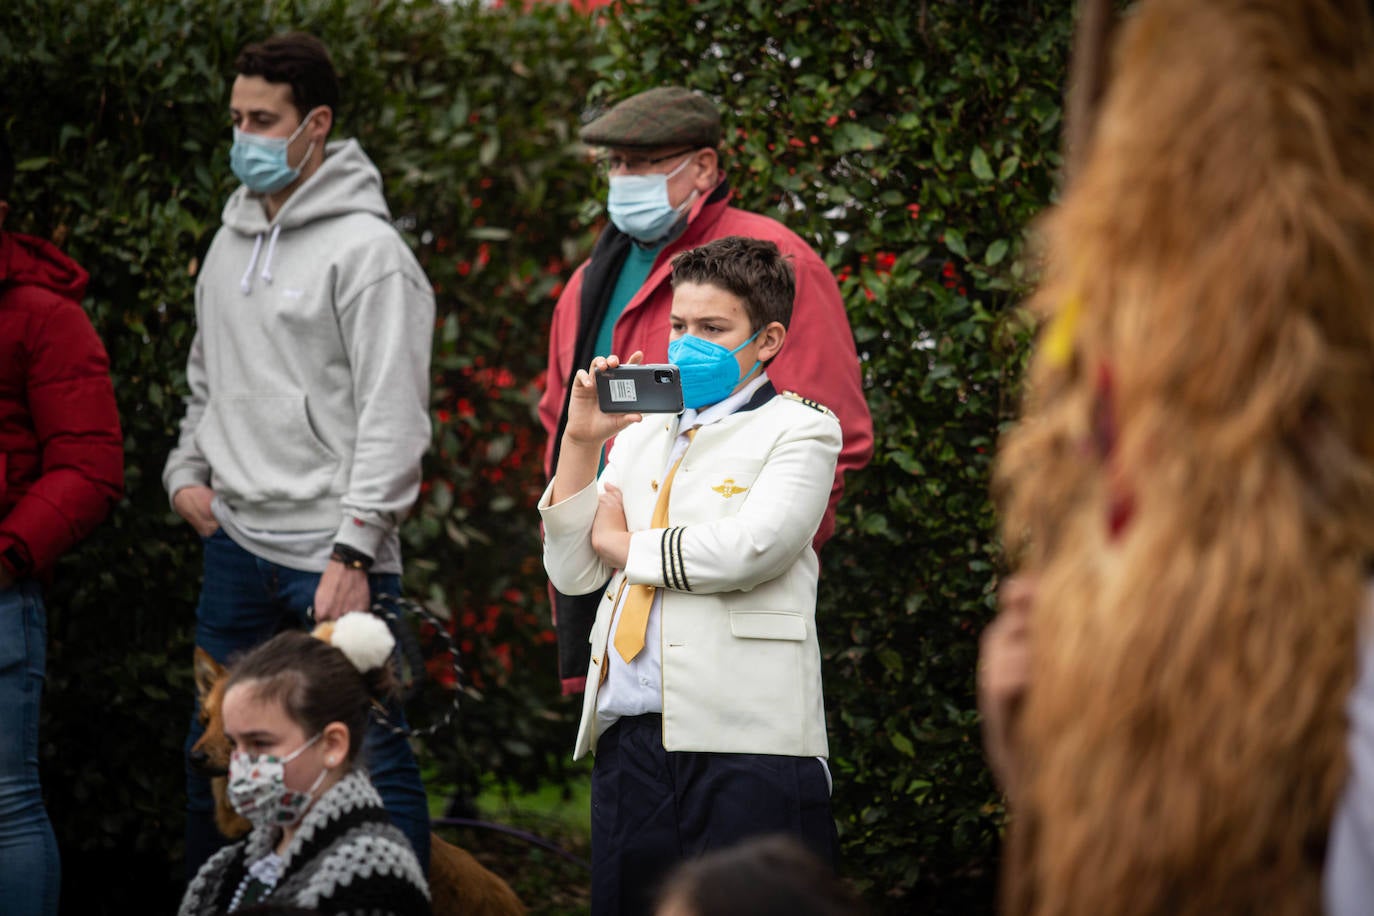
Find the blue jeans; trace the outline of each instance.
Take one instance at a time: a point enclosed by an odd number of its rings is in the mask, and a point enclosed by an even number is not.
[[[321,574],[287,568],[252,555],[219,529],[204,542],[204,575],[197,613],[196,643],[222,664],[285,629],[310,627],[308,615]],[[363,762],[394,824],[410,839],[423,870],[428,871],[430,825],[427,801],[417,762],[406,738],[372,722],[364,739]],[[203,733],[197,701],[186,743],[187,814],[186,857],[188,875],[194,876],[206,859],[227,842],[216,830],[213,820],[214,801],[208,780],[189,765],[189,751]],[[400,593],[400,579],[394,573],[368,576],[372,596]],[[399,705],[388,709],[390,721],[405,724]]]
[[[38,741],[40,702],[45,676],[46,616],[38,584],[29,580],[0,591],[0,901],[5,913],[20,916],[51,916],[58,911],[60,868],[58,847],[42,801],[38,762]]]

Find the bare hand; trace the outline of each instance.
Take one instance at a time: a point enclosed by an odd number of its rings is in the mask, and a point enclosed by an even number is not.
[[[630,540],[621,490],[608,484],[598,498],[598,506],[591,529],[591,540],[593,548],[605,563],[617,569],[623,569],[627,561]]]
[[[981,715],[984,749],[994,775],[1008,795],[1012,795],[1017,772],[1017,752],[1014,735],[1015,723],[1030,681],[1030,613],[1035,599],[1036,585],[1034,578],[1014,577],[1003,583],[999,596],[1000,610],[996,619],[985,629],[981,638],[977,677],[978,704]]]
[[[201,537],[210,537],[219,529],[220,525],[210,509],[215,492],[208,486],[188,486],[177,490],[173,497],[173,508],[182,518],[190,524]]]
[[[608,440],[625,428],[641,419],[640,414],[606,414],[601,411],[596,388],[595,377],[597,373],[618,367],[622,362],[616,355],[605,357],[595,357],[588,369],[577,372],[570,394],[567,422],[564,433],[566,438],[577,445],[592,446],[598,449]],[[624,364],[639,364],[643,358],[642,351],[636,351]]]
[[[365,611],[371,609],[371,596],[367,573],[362,570],[350,568],[331,560],[322,575],[314,597],[314,617],[317,622],[334,620],[349,612],[361,610]]]
[[[597,478],[604,443],[625,428],[641,419],[640,414],[606,414],[601,411],[595,384],[595,374],[620,365],[620,360],[614,355],[607,357],[596,357],[588,370],[579,370],[574,380],[569,397],[568,418],[560,445],[558,464],[551,489],[551,504],[556,504],[581,491]],[[634,364],[642,361],[643,353],[637,350],[626,364]]]

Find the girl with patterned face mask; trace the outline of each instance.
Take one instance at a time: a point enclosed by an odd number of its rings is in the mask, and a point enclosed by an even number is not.
[[[231,805],[254,826],[246,838],[212,856],[189,886],[180,911],[185,916],[236,912],[261,902],[328,912],[373,911],[401,916],[429,912],[428,886],[409,842],[390,820],[364,770],[356,766],[372,703],[389,695],[392,683],[389,661],[395,640],[384,621],[357,611],[316,629],[315,635],[294,631],[280,634],[245,656],[230,669],[221,709],[224,731],[232,746],[226,792]]]
[[[339,780],[348,742],[347,727],[336,721],[309,738],[301,739],[302,724],[292,719],[280,698],[262,698],[253,682],[240,683],[226,693],[223,704],[225,731],[235,748],[230,757],[227,790],[232,807],[257,827],[282,827],[279,847],[287,846],[296,826],[315,799]],[[301,775],[315,770],[313,780]]]

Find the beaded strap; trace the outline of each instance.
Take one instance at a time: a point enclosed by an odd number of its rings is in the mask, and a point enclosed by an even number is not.
[[[425,669],[421,650],[416,639],[404,622],[404,617],[408,616],[430,624],[449,654],[456,684],[463,684],[463,672],[459,659],[459,654],[452,637],[442,621],[418,603],[400,596],[382,595],[371,609],[372,613],[389,621],[397,637],[398,645],[407,656],[412,668],[421,673]],[[421,728],[403,727],[392,722],[383,709],[375,703],[372,708],[373,720],[394,734],[409,737],[429,737],[451,724],[459,708],[459,694],[462,687],[455,687],[451,702],[441,717],[429,725]]]
[[[236,912],[242,906],[251,906],[260,902],[270,895],[281,878],[282,858],[275,853],[270,853],[255,862],[249,867],[231,899],[227,912]]]

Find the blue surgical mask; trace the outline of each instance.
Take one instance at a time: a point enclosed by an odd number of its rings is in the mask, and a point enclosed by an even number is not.
[[[729,396],[741,380],[736,354],[761,334],[762,327],[733,350],[728,350],[722,345],[690,335],[684,335],[670,342],[668,349],[669,362],[678,367],[683,391],[684,407],[695,409],[715,404]],[[757,359],[746,376],[751,375],[759,365]]]
[[[314,146],[313,139],[297,167],[290,166],[288,159],[288,146],[300,135],[313,114],[313,109],[290,136],[285,138],[266,137],[241,131],[236,125],[233,129],[233,143],[230,153],[231,168],[236,177],[252,191],[261,194],[269,194],[285,188],[299,177],[301,167],[309,158]]]
[[[666,237],[689,208],[696,195],[695,189],[681,207],[672,207],[668,192],[668,181],[682,171],[692,160],[689,155],[676,169],[666,174],[634,175],[611,175],[609,181],[608,212],[612,222],[620,231],[643,243],[656,242]]]

